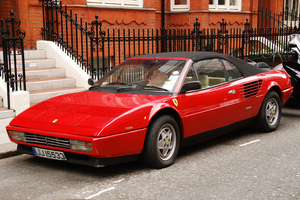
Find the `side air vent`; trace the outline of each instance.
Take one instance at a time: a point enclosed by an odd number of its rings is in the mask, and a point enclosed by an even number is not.
[[[248,98],[253,97],[257,95],[260,89],[262,84],[262,80],[257,80],[259,81],[254,81],[243,85],[241,88],[241,92],[242,98]]]

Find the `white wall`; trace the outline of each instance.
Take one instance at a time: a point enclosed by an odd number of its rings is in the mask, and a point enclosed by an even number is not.
[[[29,93],[30,92],[21,90],[21,91],[10,92],[10,109],[16,110],[15,111],[16,115],[22,112],[28,108],[30,107],[30,98]],[[7,108],[8,106],[7,98],[6,83],[1,78],[0,83],[0,96],[3,97],[3,106]]]

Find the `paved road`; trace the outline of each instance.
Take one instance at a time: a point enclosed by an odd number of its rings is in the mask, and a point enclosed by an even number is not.
[[[136,162],[103,168],[95,168],[36,158],[31,156],[18,156],[0,160],[0,189],[1,199],[107,199],[231,199],[300,199],[300,110],[284,109],[282,123],[276,132],[265,134],[249,129],[239,130],[214,140],[181,150],[175,164],[168,168],[159,170],[148,169]]]

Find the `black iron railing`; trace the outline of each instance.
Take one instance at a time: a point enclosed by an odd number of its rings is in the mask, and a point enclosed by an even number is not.
[[[93,21],[89,24],[77,18],[77,13],[73,14],[72,9],[68,10],[67,6],[63,7],[61,2],[55,1],[43,0],[43,10],[44,26],[42,30],[43,39],[55,42],[77,62],[93,78],[98,79],[109,70],[128,58],[139,55],[169,51],[215,51],[235,56],[242,59],[251,58],[264,58],[267,56],[275,57],[277,53],[284,53],[288,48],[288,35],[295,33],[296,29],[292,29],[284,25],[274,17],[274,19],[265,13],[261,12],[264,18],[265,25],[270,24],[265,18],[273,19],[278,25],[271,28],[262,25],[254,30],[248,20],[244,23],[244,27],[240,28],[232,28],[228,29],[224,18],[220,24],[220,28],[216,29],[201,29],[197,18],[192,29],[107,29],[103,29],[101,21],[97,15]]]
[[[3,59],[0,64],[0,77],[6,81],[7,85],[7,97],[8,107],[10,110],[10,92],[21,90],[26,90],[25,64],[24,53],[24,49],[23,40],[26,34],[27,33],[19,28],[21,23],[19,19],[14,18],[14,13],[12,10],[10,13],[10,17],[5,19],[6,20],[1,19],[0,30],[0,36],[2,37],[3,53]]]
[[[278,14],[272,13],[272,11],[267,9],[268,8],[259,7],[257,12],[258,18],[258,27],[268,28],[272,27],[273,28],[289,28],[298,29],[300,26],[300,20],[299,16],[298,9],[290,9],[287,4],[285,8],[284,8],[282,13]]]
[[[268,8],[259,7],[257,12],[258,18],[257,23],[258,21],[258,27],[263,28],[271,28],[269,27],[276,28],[290,28],[289,24],[284,22],[282,14],[276,15],[276,14],[271,12],[271,10],[266,9]]]

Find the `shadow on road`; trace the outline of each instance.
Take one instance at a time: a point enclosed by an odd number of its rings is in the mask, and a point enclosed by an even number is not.
[[[139,173],[143,173],[154,170],[146,167],[139,162],[135,162],[127,163],[99,168],[92,167],[81,165],[52,160],[35,157],[34,156],[22,155],[27,159],[22,159],[23,164],[19,162],[18,165],[26,165],[43,168],[39,170],[66,171],[73,175],[79,174],[83,174],[88,177],[96,177],[103,178],[114,177],[122,174]],[[192,156],[196,154],[200,154],[207,150],[213,149],[215,148],[217,152],[224,145],[228,146],[236,145],[242,141],[257,135],[260,136],[266,134],[253,129],[248,127],[231,132],[227,134],[208,141],[196,144],[192,146],[180,149],[178,157],[178,161],[179,161],[187,157]],[[300,117],[300,110],[290,109],[283,109],[283,117],[286,121],[290,117]]]
[[[80,165],[58,161],[40,158],[27,155],[23,155],[27,158],[22,161],[26,162],[21,165],[27,165],[38,166],[46,170],[57,171],[66,171],[69,173],[74,175],[79,174],[83,174],[88,177],[111,178],[122,174],[139,173],[139,172],[143,173],[154,170],[146,167],[138,161],[134,162],[126,163],[98,168],[88,166]],[[189,156],[194,154],[198,154],[207,149],[219,147],[221,145],[229,145],[236,140],[242,137],[247,137],[247,135],[255,134],[256,132],[250,129],[241,129],[236,131],[235,131],[211,140],[204,142],[188,147],[181,149],[178,156],[178,160],[182,157]],[[18,163],[19,165],[22,163]]]

